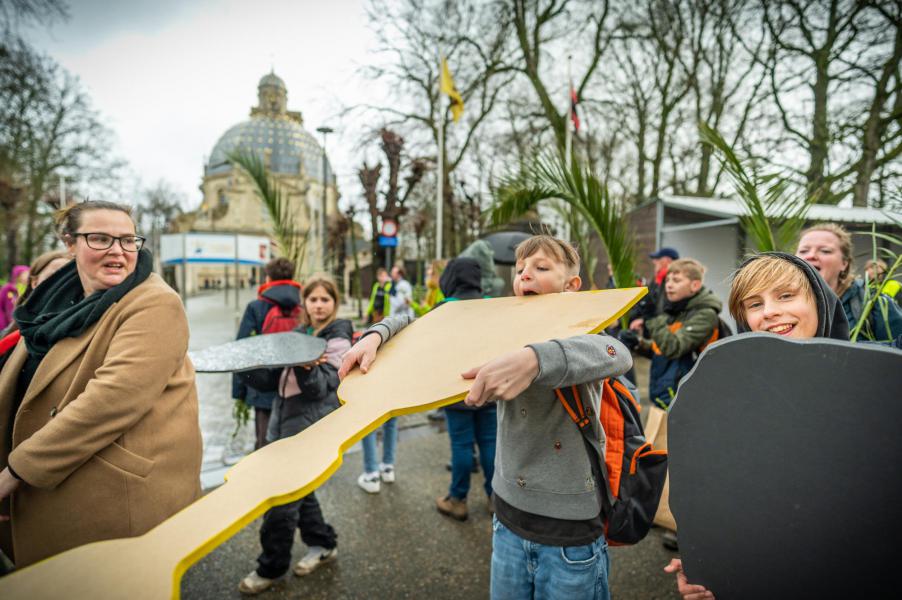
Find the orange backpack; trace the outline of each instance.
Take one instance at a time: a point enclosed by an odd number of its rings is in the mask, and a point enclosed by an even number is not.
[[[591,426],[594,415],[583,406],[576,386],[555,390],[557,397],[581,432],[587,447],[596,481],[604,483],[603,508],[606,522],[605,535],[610,545],[631,545],[640,541],[648,534],[659,504],[667,471],[667,450],[656,450],[646,439],[639,415],[641,408],[628,388],[620,378],[608,378],[601,381],[602,388],[599,421],[606,435],[604,462],[600,461],[600,442]]]

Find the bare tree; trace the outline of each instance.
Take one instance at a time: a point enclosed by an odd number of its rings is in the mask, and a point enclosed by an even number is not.
[[[851,193],[855,205],[866,205],[871,179],[876,171],[902,153],[900,59],[902,55],[902,7],[897,0],[870,2],[847,0],[820,0],[812,2],[785,0],[774,2],[761,0],[761,8],[770,37],[771,53],[768,68],[772,98],[788,140],[807,154],[808,165],[803,174],[810,193],[820,193],[825,199],[836,201]]]
[[[515,76],[509,64],[508,23],[503,17],[503,6],[497,2],[430,0],[405,0],[398,5],[372,4],[369,13],[370,22],[379,39],[380,53],[385,59],[379,64],[363,70],[366,77],[390,82],[397,100],[392,106],[370,106],[362,107],[376,112],[384,119],[385,127],[401,129],[410,135],[413,152],[423,157],[436,157],[439,137],[444,138],[443,177],[437,184],[441,186],[445,214],[443,239],[446,253],[459,251],[463,235],[457,219],[459,213],[452,183],[455,172],[465,159],[475,136],[492,112],[504,87]],[[452,124],[446,102],[440,98],[439,86],[440,70],[437,52],[442,52],[448,61],[465,106],[462,122]]]
[[[0,44],[0,178],[6,183],[5,190],[22,190],[14,203],[9,196],[0,200],[7,223],[7,235],[13,238],[7,240],[7,260],[30,261],[35,254],[40,252],[53,233],[50,212],[64,201],[54,191],[59,177],[71,181],[70,188],[87,185],[104,186],[114,181],[121,163],[109,157],[110,133],[93,108],[77,79],[60,67],[50,58],[39,54],[21,40]]]

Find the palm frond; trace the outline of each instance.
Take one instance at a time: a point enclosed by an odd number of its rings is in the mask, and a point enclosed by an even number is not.
[[[545,153],[523,166],[517,174],[506,177],[495,190],[495,202],[490,211],[490,220],[496,225],[503,224],[535,207],[544,200],[559,199],[569,205],[575,218],[580,218],[591,226],[599,236],[606,249],[612,265],[615,283],[620,287],[631,286],[635,280],[634,269],[634,249],[628,229],[625,225],[625,211],[623,206],[612,199],[607,189],[587,167],[575,160],[569,168],[559,154]]]
[[[887,340],[874,340],[874,334],[869,326],[865,328],[873,311],[877,308],[879,316],[883,321],[885,330],[890,332],[889,317],[887,303],[894,301],[888,297],[881,301],[882,294],[882,285],[879,281],[869,282],[865,277],[865,296],[863,300],[863,309],[857,323],[850,333],[850,341],[855,342],[861,334],[873,341],[889,341]],[[894,279],[902,269],[902,254],[898,254],[889,248],[878,248],[877,241],[882,240],[898,247],[902,246],[902,238],[894,235],[876,232],[876,223],[872,223],[872,230],[868,233],[858,233],[862,235],[866,235],[871,238],[872,258],[876,261],[881,255],[889,265],[884,275],[884,280]],[[897,227],[902,228],[902,223],[890,214],[883,213],[892,220]]]
[[[267,210],[272,224],[272,234],[276,241],[281,254],[290,260],[295,264],[296,274],[302,269],[306,252],[307,236],[298,229],[295,214],[287,199],[283,195],[280,185],[270,174],[261,157],[255,153],[239,147],[228,154],[227,158],[232,164],[241,169],[248,175],[254,184],[256,193]]]
[[[816,196],[798,198],[789,179],[777,173],[757,174],[748,160],[741,160],[717,130],[702,122],[698,125],[702,143],[712,146],[719,161],[732,180],[736,193],[746,210],[746,214],[740,217],[740,224],[748,236],[752,238],[759,251],[788,250],[794,243],[806,220],[807,213]]]

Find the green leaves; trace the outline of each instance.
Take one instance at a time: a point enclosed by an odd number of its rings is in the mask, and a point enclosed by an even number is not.
[[[886,339],[876,339],[876,334],[870,326],[870,316],[876,310],[875,321],[881,321],[886,332],[891,331],[887,304],[894,301],[881,293],[883,282],[893,279],[902,271],[902,254],[897,254],[887,247],[878,247],[878,240],[883,240],[890,247],[902,247],[902,237],[876,232],[876,224],[872,224],[872,231],[867,235],[871,238],[872,250],[871,257],[873,261],[882,260],[887,264],[887,269],[883,276],[876,281],[870,280],[865,274],[865,293],[862,313],[857,323],[850,333],[850,340],[855,343],[860,335],[871,341],[886,342],[892,340]],[[885,213],[894,222],[897,227],[902,228],[902,222]]]
[[[295,264],[296,273],[302,269],[305,256],[307,239],[306,232],[301,232],[297,226],[297,213],[293,211],[288,199],[283,196],[279,183],[269,173],[261,157],[255,153],[239,147],[228,154],[228,159],[233,165],[242,169],[250,178],[255,185],[255,191],[268,211],[273,229],[273,235],[279,247],[280,253]]]
[[[740,217],[740,223],[746,233],[753,239],[758,251],[791,251],[806,220],[806,215],[816,196],[799,198],[794,192],[791,180],[777,173],[759,174],[749,160],[741,160],[717,130],[704,123],[699,123],[699,131],[702,142],[712,147],[722,166],[732,179],[736,193],[746,209],[746,215]]]
[[[519,173],[506,177],[495,190],[495,203],[490,210],[490,219],[494,225],[503,224],[533,209],[544,200],[559,199],[566,203],[579,217],[589,223],[598,234],[608,253],[617,287],[627,287],[634,284],[634,250],[628,228],[625,221],[625,207],[610,197],[607,189],[589,169],[575,160],[569,168],[561,155],[553,153],[545,153],[529,163],[521,166]]]

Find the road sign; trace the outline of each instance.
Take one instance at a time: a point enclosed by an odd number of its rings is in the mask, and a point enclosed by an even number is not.
[[[398,232],[398,226],[396,221],[392,219],[384,219],[382,225],[381,232],[382,236],[387,237],[395,237]]]
[[[394,236],[391,237],[383,235],[379,235],[379,245],[382,247],[396,247],[398,244],[398,238]]]

